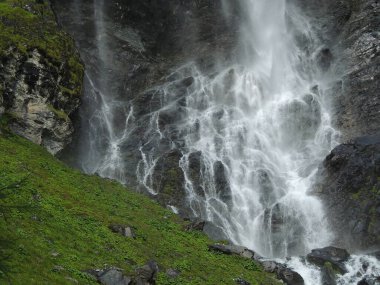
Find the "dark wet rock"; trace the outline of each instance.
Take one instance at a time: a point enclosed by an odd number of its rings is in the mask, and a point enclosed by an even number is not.
[[[135,280],[136,285],[152,285],[156,284],[156,280],[159,269],[157,263],[154,261],[150,261],[145,265],[141,267],[140,267],[135,270],[136,275]]]
[[[221,200],[228,205],[231,206],[232,200],[232,195],[231,190],[228,179],[228,174],[225,166],[221,161],[217,161],[214,165],[214,177],[215,187],[218,194]]]
[[[316,58],[318,64],[321,69],[321,70],[326,71],[330,68],[331,65],[333,60],[333,56],[331,50],[328,48],[323,48],[318,52],[317,56],[317,60]]]
[[[169,276],[171,278],[175,278],[179,276],[180,275],[180,271],[175,269],[169,268],[169,270],[168,268],[166,272],[167,276]]]
[[[189,224],[185,226],[185,231],[203,231],[204,228],[206,223],[205,221],[197,219],[196,219]]]
[[[344,262],[348,261],[350,254],[344,249],[333,247],[327,247],[319,249],[315,249],[310,253],[306,257],[309,262],[321,267],[325,266],[326,263],[330,263],[333,269],[337,271],[342,274],[347,272]]]
[[[337,234],[337,239],[335,243],[342,247],[364,250],[371,247],[377,247],[380,243],[380,134],[367,136],[360,137],[348,143],[337,146],[326,158],[319,170],[319,178],[321,182],[316,185],[315,192],[321,199],[325,206],[330,224],[334,226],[334,230]]]
[[[254,258],[255,254],[254,252],[242,246],[230,245],[219,244],[215,244],[213,245],[209,245],[209,249],[213,251],[219,252],[230,255],[237,255],[246,258]]]
[[[276,273],[278,278],[284,282],[285,284],[292,285],[304,285],[304,280],[301,275],[294,271],[290,269],[280,265],[277,269]]]
[[[241,278],[238,278],[234,280],[236,284],[241,285],[250,285],[252,284],[247,281]]]
[[[191,216],[191,212],[186,209],[186,194],[185,190],[183,186],[184,176],[183,172],[179,165],[179,161],[182,157],[182,153],[178,150],[173,150],[166,153],[163,153],[156,163],[155,170],[153,176],[153,185],[155,185],[155,190],[159,193],[158,197],[155,197],[163,206],[170,205],[174,206],[180,210],[179,213],[182,217],[187,217]]]
[[[123,236],[128,238],[132,238],[135,239],[136,237],[136,236],[132,227],[127,226],[123,225],[115,224],[111,224],[109,227],[109,228],[112,232],[117,233]]]

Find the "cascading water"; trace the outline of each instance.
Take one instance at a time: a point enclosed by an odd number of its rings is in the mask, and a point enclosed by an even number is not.
[[[183,173],[187,200],[194,215],[214,223],[232,242],[246,246],[267,257],[279,258],[302,255],[314,248],[329,245],[333,238],[325,219],[322,205],[318,199],[310,195],[318,167],[322,160],[338,142],[340,133],[331,126],[330,104],[330,86],[338,77],[332,65],[328,71],[319,68],[317,57],[322,46],[308,21],[296,7],[283,0],[243,0],[239,2],[243,12],[240,32],[239,51],[235,63],[228,66],[224,63],[218,63],[216,70],[204,72],[194,63],[189,63],[179,68],[169,75],[165,83],[149,91],[153,95],[149,98],[158,102],[156,107],[146,112],[139,111],[134,101],[123,100],[112,87],[112,56],[109,46],[110,27],[103,13],[104,0],[94,0],[97,55],[98,62],[96,71],[87,72],[85,81],[87,94],[84,104],[89,107],[82,113],[90,116],[83,118],[86,138],[81,151],[80,160],[85,171],[116,179],[124,183],[128,182],[124,170],[128,162],[122,154],[126,147],[134,144],[140,160],[135,163],[137,180],[153,195],[158,194],[154,182],[154,174],[163,150],[178,150],[181,155],[178,164]],[[319,270],[295,257],[287,263],[301,272],[307,284],[322,284]],[[337,284],[357,284],[359,277],[345,274]],[[373,261],[370,257],[355,257],[350,261],[352,268],[356,268],[360,258]],[[377,276],[380,266],[372,266],[365,274]],[[172,118],[171,124],[162,124],[162,117]],[[134,136],[135,132],[140,134],[137,146]]]
[[[156,119],[159,112],[181,112],[182,116],[176,126],[176,134],[185,143],[181,150],[183,156],[179,163],[185,175],[185,185],[189,202],[194,213],[222,228],[227,237],[234,242],[251,248],[268,257],[280,257],[303,254],[318,246],[328,245],[332,237],[324,220],[322,205],[316,198],[308,195],[319,163],[337,143],[338,133],[332,128],[327,99],[329,81],[320,72],[314,59],[320,47],[307,22],[294,7],[287,6],[285,0],[257,1],[243,1],[247,12],[241,32],[241,63],[226,67],[211,76],[202,74],[193,63],[176,70],[169,78],[177,78],[162,87],[164,107],[151,116]],[[157,141],[164,139],[174,140],[171,131],[162,130],[153,119],[150,134],[155,134]],[[192,155],[199,153],[201,166],[198,181],[194,181],[190,165]],[[192,78],[193,82],[183,98],[178,99],[176,86],[185,78]],[[148,157],[152,163],[159,155],[151,146],[148,153],[142,149],[145,166]],[[152,174],[153,163],[144,167]],[[302,47],[297,40],[302,38]],[[178,100],[183,105],[178,108]]]

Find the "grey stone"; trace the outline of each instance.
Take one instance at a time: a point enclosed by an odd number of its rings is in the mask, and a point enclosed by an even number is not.
[[[104,285],[127,285],[131,284],[132,280],[130,277],[124,276],[124,275],[121,270],[114,268],[104,271],[98,278],[99,282]]]
[[[283,266],[279,266],[277,269],[277,277],[285,283],[285,284],[290,285],[304,285],[304,280],[300,274],[290,269]]]
[[[219,244],[215,244],[213,245],[209,245],[209,249],[213,251],[215,251],[230,255],[236,255],[246,258],[254,259],[255,253],[247,248],[242,246],[230,245]]]

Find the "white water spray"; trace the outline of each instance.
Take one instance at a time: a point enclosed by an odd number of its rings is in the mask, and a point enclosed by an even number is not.
[[[247,246],[268,257],[281,257],[303,254],[318,246],[328,245],[332,237],[326,225],[322,205],[316,198],[309,195],[318,164],[337,143],[338,133],[332,128],[327,93],[329,82],[325,77],[321,76],[314,59],[314,55],[320,47],[307,22],[294,8],[287,6],[284,0],[244,1],[247,13],[241,32],[241,63],[226,67],[211,76],[207,76],[198,70],[195,64],[189,64],[175,71],[170,77],[178,79],[161,87],[166,101],[165,112],[178,106],[172,103],[179,98],[175,88],[181,80],[192,76],[194,82],[187,90],[183,119],[177,125],[177,130],[186,144],[182,150],[183,156],[179,163],[185,174],[185,185],[189,202],[195,215],[199,215],[220,227],[233,242]],[[200,182],[192,179],[190,157],[196,153],[201,153]],[[159,133],[162,138],[170,136],[151,123],[153,133]],[[296,37],[302,37],[307,45],[307,49],[297,43]]]

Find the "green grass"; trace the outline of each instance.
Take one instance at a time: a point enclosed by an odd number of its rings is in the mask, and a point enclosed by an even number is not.
[[[0,276],[0,284],[72,284],[68,278],[74,278],[81,284],[97,284],[81,271],[92,268],[102,268],[107,265],[117,266],[132,274],[135,268],[153,259],[157,261],[161,269],[158,279],[158,284],[235,284],[233,279],[241,277],[254,284],[278,284],[273,276],[263,272],[253,261],[236,257],[223,255],[208,251],[208,244],[212,243],[206,236],[199,232],[183,232],[184,222],[175,215],[144,196],[128,190],[118,183],[95,176],[88,176],[66,166],[49,154],[42,148],[26,140],[5,131],[0,136],[0,188],[1,192],[0,207],[0,239],[10,243],[0,251],[2,256],[7,258],[2,260],[0,268],[8,268]],[[112,223],[124,224],[136,228],[137,239],[128,239],[111,232],[107,227]],[[177,279],[169,279],[164,272],[169,268],[176,268],[182,272]],[[59,265],[62,270],[56,270]]]
[[[68,74],[64,74],[64,83],[60,86],[62,93],[68,96],[80,95],[84,70],[78,54],[75,49],[74,41],[58,27],[53,13],[47,1],[43,5],[34,0],[4,0],[0,2],[0,58],[11,56],[16,53],[22,56],[27,57],[31,51],[36,49],[45,56],[52,65],[59,69],[63,66],[67,66]]]

